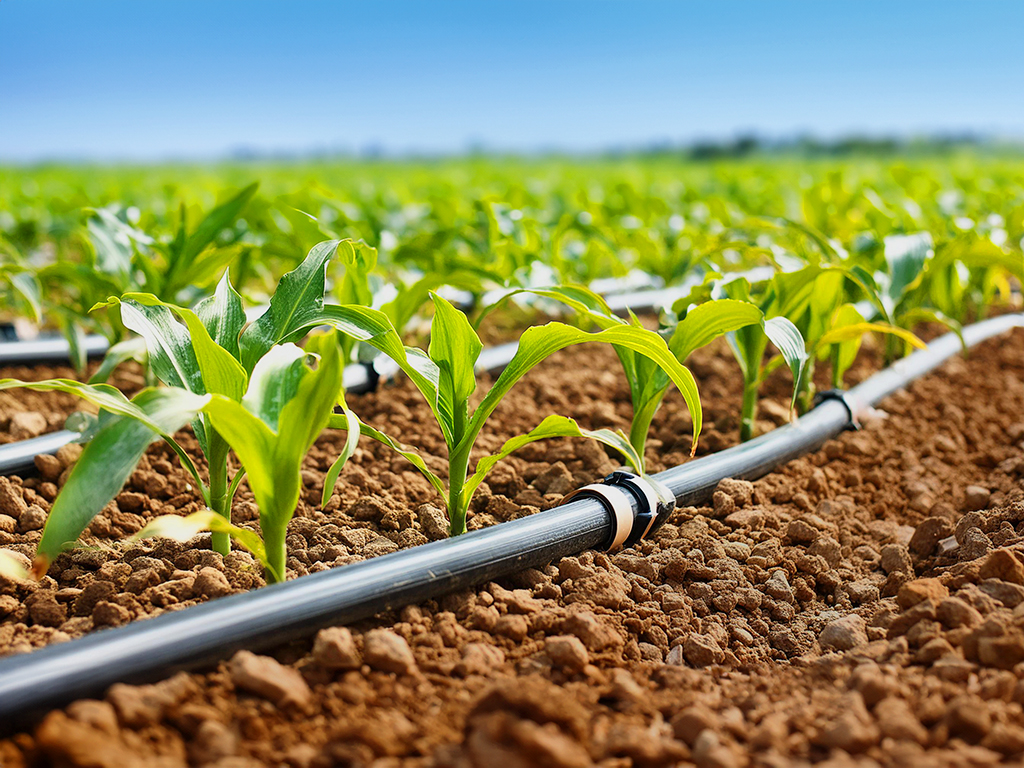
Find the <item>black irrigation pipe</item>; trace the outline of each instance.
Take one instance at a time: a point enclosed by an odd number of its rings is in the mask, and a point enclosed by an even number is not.
[[[0,367],[20,365],[34,365],[46,363],[65,364],[70,361],[70,346],[66,338],[55,336],[44,336],[35,339],[0,342]],[[109,347],[108,339],[100,335],[89,335],[85,337],[83,346],[87,357],[99,357],[104,355]]]
[[[594,497],[580,497],[557,508],[454,538],[431,543],[166,614],[35,651],[27,655],[0,659],[0,728],[26,724],[46,710],[82,697],[99,696],[114,682],[144,683],[179,671],[207,666],[243,648],[260,650],[308,636],[324,626],[350,623],[553,561],[561,557],[606,544],[614,531],[613,513]],[[958,337],[949,333],[849,391],[824,400],[801,419],[751,441],[655,475],[682,505],[706,502],[722,478],[756,478],[817,447],[857,423],[858,415],[960,352]],[[1024,313],[984,320],[963,330],[970,346],[1024,324]],[[635,499],[630,503],[634,517],[642,511]]]

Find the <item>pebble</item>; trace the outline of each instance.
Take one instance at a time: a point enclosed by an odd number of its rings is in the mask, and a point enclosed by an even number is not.
[[[12,484],[6,477],[0,476],[0,512],[18,520],[28,507],[22,495],[21,488]]]
[[[48,454],[39,454],[34,459],[34,463],[42,478],[45,480],[53,482],[59,478],[64,468],[56,456]]]
[[[455,674],[465,677],[471,675],[485,675],[503,664],[505,660],[505,653],[498,647],[485,643],[468,643],[463,649],[461,658],[454,668]]]
[[[427,503],[419,506],[416,510],[416,517],[424,534],[431,540],[447,538],[449,534],[449,524],[444,511],[436,505]]]
[[[19,531],[23,533],[43,529],[47,518],[47,513],[40,507],[33,504],[23,511],[19,519]]]
[[[949,590],[936,578],[922,578],[905,583],[899,589],[897,596],[897,603],[904,610],[908,609],[927,599],[931,599],[938,602],[949,596]]]
[[[11,416],[9,430],[11,436],[17,440],[23,440],[37,437],[46,431],[48,425],[45,417],[40,413],[32,411],[17,412]]]
[[[683,644],[683,654],[686,660],[695,667],[705,667],[723,661],[724,654],[719,646],[711,637],[696,633],[691,633]]]
[[[964,504],[965,511],[983,510],[987,507],[992,493],[987,488],[976,485],[970,485],[965,489]]]
[[[416,671],[416,664],[414,655],[407,642],[403,637],[388,629],[375,629],[366,633],[364,637],[364,647],[363,654],[365,662],[375,669],[396,674],[411,674]]]
[[[229,669],[232,680],[236,687],[270,701],[280,708],[291,708],[306,709],[312,700],[312,692],[302,675],[292,667],[287,667],[270,657],[257,655],[249,651],[242,650],[236,653],[229,663]]]
[[[357,669],[361,666],[361,659],[351,631],[345,627],[330,627],[321,630],[317,633],[312,651],[312,657],[315,663],[328,670]]]
[[[787,579],[785,571],[780,569],[772,572],[765,584],[765,592],[773,598],[791,603],[794,599],[793,591]]]
[[[221,597],[232,592],[232,588],[225,574],[219,569],[207,566],[200,569],[194,580],[193,589],[196,594],[209,598]]]
[[[546,638],[545,651],[550,659],[567,673],[574,674],[581,672],[589,662],[589,655],[587,649],[579,638],[573,635],[563,635]]]
[[[989,553],[982,565],[979,573],[980,579],[997,579],[1019,585],[1024,585],[1024,565],[1009,549],[998,549]]]
[[[864,645],[868,642],[865,620],[856,614],[851,614],[827,623],[819,636],[819,643],[823,650],[847,651],[859,646]]]
[[[934,553],[938,546],[940,541],[953,533],[953,528],[949,521],[941,517],[929,517],[922,521],[917,527],[909,543],[909,550],[920,557],[927,557]]]

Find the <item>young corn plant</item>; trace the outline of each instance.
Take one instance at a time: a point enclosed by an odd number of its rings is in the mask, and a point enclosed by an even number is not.
[[[394,360],[424,396],[443,434],[448,451],[448,483],[429,470],[422,458],[379,430],[359,422],[360,432],[393,448],[417,468],[445,500],[452,536],[465,532],[467,513],[473,494],[496,463],[530,442],[553,437],[588,437],[618,450],[637,471],[643,471],[643,461],[624,434],[605,429],[593,431],[582,429],[574,420],[558,415],[549,416],[530,432],[508,440],[497,454],[480,459],[470,475],[470,455],[483,426],[504,397],[525,374],[554,352],[578,343],[604,342],[628,349],[660,366],[682,393],[692,416],[694,443],[701,429],[701,410],[696,384],[690,372],[673,356],[660,335],[634,325],[617,325],[591,333],[557,322],[530,328],[520,336],[517,352],[473,411],[468,404],[477,387],[475,365],[483,345],[466,316],[444,299],[432,293],[435,312],[428,351],[405,346],[385,314],[365,307],[329,307],[325,321],[342,331],[379,349]],[[332,415],[330,425],[341,429],[350,428],[351,415]],[[324,497],[329,499],[330,486],[325,483]]]
[[[150,443],[159,436],[168,442],[196,483],[206,507],[229,523],[231,502],[245,471],[229,477],[228,454],[232,446],[217,426],[226,424],[213,413],[225,410],[220,401],[259,403],[262,396],[254,389],[276,381],[269,366],[256,370],[263,358],[273,352],[272,361],[278,363],[283,358],[273,348],[303,336],[312,327],[323,322],[327,263],[345,243],[329,240],[314,247],[299,267],[283,276],[266,312],[246,327],[241,299],[225,273],[214,295],[200,302],[193,310],[165,303],[150,294],[135,293],[109,299],[107,305],[120,305],[122,322],[145,341],[153,374],[166,387],[143,390],[130,402],[113,387],[58,379],[39,382],[0,380],[0,389],[19,387],[70,392],[102,408],[98,429],[58,497],[46,523],[38,555],[39,568],[43,568],[68,544],[74,542],[92,519],[120,490]],[[186,451],[171,436],[189,421],[209,468],[209,483],[205,482]],[[211,528],[213,549],[226,555],[230,547],[229,531],[220,526]],[[339,371],[331,402],[337,401],[342,379]],[[285,389],[268,389],[283,404]],[[297,363],[291,358],[293,378],[297,382]],[[297,347],[291,345],[288,352],[294,359]],[[336,475],[347,455],[332,470]],[[271,412],[262,406],[261,416]]]
[[[341,392],[342,365],[338,344],[323,344],[318,366],[314,369],[308,363],[309,353],[293,344],[285,343],[274,347],[257,362],[248,381],[248,388],[240,401],[220,394],[213,394],[203,410],[212,428],[232,448],[242,464],[259,510],[261,537],[249,530],[232,525],[228,519],[214,511],[202,511],[186,517],[167,515],[152,520],[137,536],[165,536],[187,540],[202,530],[233,537],[254,554],[264,567],[267,581],[272,583],[284,581],[287,556],[286,541],[287,525],[296,510],[302,485],[301,472],[303,461],[312,444],[327,425]],[[357,428],[351,430],[337,468],[354,453],[359,432]],[[354,419],[349,411],[347,422],[351,426]]]
[[[52,310],[70,344],[76,365],[83,370],[85,362],[82,342],[88,326],[101,329],[114,345],[108,353],[108,362],[94,379],[101,382],[118,363],[140,356],[140,345],[123,342],[124,328],[115,317],[87,320],[90,309],[107,296],[135,292],[150,293],[168,302],[193,302],[200,291],[206,290],[240,253],[240,245],[223,242],[229,229],[237,220],[255,194],[258,186],[254,182],[205,214],[193,228],[188,227],[186,208],[181,206],[179,228],[169,240],[155,240],[131,223],[124,212],[113,206],[93,210],[86,224],[90,248],[85,261],[61,260],[39,269],[36,275],[43,286],[48,310]]]
[[[698,296],[703,303],[691,304],[692,295],[678,302],[672,311],[665,313],[660,334],[667,342],[668,349],[678,363],[684,364],[692,352],[724,335],[738,332],[746,328],[758,328],[765,337],[776,336],[781,342],[788,331],[783,319],[766,320],[763,311],[748,300],[723,298],[711,300],[705,295]],[[615,350],[623,367],[630,389],[633,411],[629,437],[630,444],[641,461],[639,471],[644,472],[646,443],[652,421],[672,383],[664,370],[648,357],[616,344]],[[641,322],[632,312],[627,320],[616,316],[602,297],[581,286],[561,286],[528,291],[561,302],[601,328],[642,328]],[[786,354],[796,355],[794,345],[786,344]],[[485,309],[485,314],[497,306],[499,302]],[[520,290],[502,297],[503,301]]]

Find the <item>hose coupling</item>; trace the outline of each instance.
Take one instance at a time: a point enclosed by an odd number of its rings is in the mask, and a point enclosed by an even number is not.
[[[816,393],[814,401],[816,406],[828,400],[835,400],[841,403],[846,409],[848,413],[848,422],[845,428],[848,431],[856,431],[861,429],[860,413],[862,409],[855,399],[848,391],[840,389],[832,389]]]
[[[618,469],[610,474],[601,482],[585,486],[566,496],[561,503],[582,498],[594,498],[604,506],[612,523],[612,531],[603,548],[609,552],[624,546],[631,546],[654,533],[668,520],[676,505],[674,495],[660,482],[625,469]]]

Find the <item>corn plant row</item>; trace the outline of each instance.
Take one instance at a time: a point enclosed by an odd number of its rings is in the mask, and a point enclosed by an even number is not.
[[[428,349],[405,345],[401,332],[419,308],[398,300],[376,308],[372,287],[378,254],[368,244],[349,240],[329,240],[316,245],[296,268],[282,277],[264,312],[248,323],[243,300],[224,269],[214,290],[188,308],[149,292],[127,291],[94,304],[92,311],[118,310],[118,322],[138,337],[114,346],[91,382],[2,380],[0,389],[19,387],[74,393],[100,408],[93,436],[55,502],[40,542],[34,571],[41,573],[61,550],[73,543],[93,518],[118,492],[154,438],[166,440],[194,479],[207,509],[188,518],[164,517],[154,520],[142,533],[187,538],[209,529],[214,549],[226,554],[232,537],[262,561],[269,582],[285,579],[285,531],[298,503],[304,455],[325,428],[347,431],[345,447],[326,474],[324,504],[361,436],[390,446],[423,473],[445,503],[452,536],[463,532],[472,495],[498,461],[533,441],[555,437],[583,437],[603,443],[641,474],[645,471],[646,435],[669,387],[680,390],[692,421],[692,450],[696,449],[702,418],[698,387],[685,362],[695,350],[725,335],[744,381],[741,438],[753,436],[759,389],[772,370],[785,365],[793,381],[791,411],[807,410],[813,398],[813,368],[817,360],[830,359],[834,383],[840,385],[866,333],[882,334],[890,355],[921,344],[911,329],[923,319],[960,327],[929,299],[944,292],[962,295],[979,276],[996,298],[1021,271],[1010,256],[975,258],[964,252],[937,254],[928,236],[893,235],[880,246],[886,269],[869,270],[870,261],[854,259],[803,226],[774,223],[777,227],[793,226],[819,243],[820,254],[760,281],[706,268],[698,285],[661,316],[659,331],[649,330],[633,313],[620,319],[600,296],[585,287],[513,288],[477,314],[477,326],[498,306],[525,294],[574,312],[576,325],[554,322],[528,328],[520,338],[516,354],[474,410],[469,402],[477,387],[474,367],[482,347],[474,322],[437,292],[426,290],[432,316]],[[588,430],[556,413],[470,468],[472,448],[498,404],[526,373],[556,351],[581,342],[611,343],[621,362],[634,406],[630,434],[608,429]],[[447,447],[447,476],[434,473],[420,454],[363,421],[346,404],[342,383],[343,366],[366,349],[388,356],[421,393],[436,420]],[[103,381],[116,365],[131,357],[143,361],[153,384],[130,400]],[[231,524],[232,498],[246,476],[260,511],[260,533]],[[206,478],[172,435],[190,423],[206,463]],[[204,230],[202,226],[170,252],[205,264],[203,247],[187,244]],[[340,302],[328,303],[328,266],[334,261],[343,269],[333,289]],[[233,450],[242,467],[232,475],[227,457]],[[160,284],[175,285],[165,274]]]

